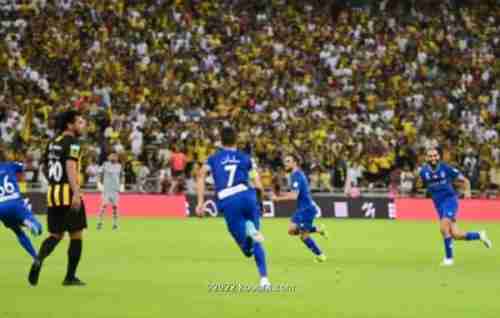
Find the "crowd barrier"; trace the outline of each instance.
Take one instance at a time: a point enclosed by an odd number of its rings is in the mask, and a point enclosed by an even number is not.
[[[461,220],[480,221],[500,221],[500,199],[463,199],[459,201],[459,209],[457,217]],[[403,220],[427,220],[436,219],[437,217],[433,203],[431,199],[397,198],[399,199],[395,199],[395,206],[397,213],[397,218]]]
[[[185,195],[171,196],[156,194],[128,193],[122,193],[119,198],[119,211],[121,216],[142,217],[169,217],[182,218],[186,217],[186,200]],[[47,213],[47,206],[46,195],[41,192],[31,192],[26,195],[31,201],[33,212],[41,214]],[[99,210],[101,202],[101,193],[84,193],[84,201],[87,215],[92,216],[97,214]],[[108,210],[112,208],[108,206]]]
[[[390,198],[367,198],[361,197],[350,199],[333,195],[323,194],[313,195],[313,199],[318,209],[320,217],[329,218],[361,218],[370,219],[374,218],[381,219],[394,219],[396,215],[393,202]],[[263,217],[289,217],[296,211],[296,202],[290,201],[276,202],[268,201],[264,201],[263,206]],[[212,216],[221,216],[215,204],[214,196],[207,196],[205,202],[204,206],[206,214]],[[193,195],[188,195],[187,200],[189,215],[194,216],[196,205],[196,197]]]
[[[432,201],[428,199],[405,198],[369,197],[348,198],[331,194],[314,194],[313,199],[318,208],[320,217],[329,218],[385,219],[412,220],[436,220],[436,213]],[[119,208],[121,215],[136,217],[171,217],[182,218],[195,215],[196,201],[196,195],[186,195],[170,196],[161,194],[123,193],[120,197]],[[500,199],[460,199],[458,218],[462,220],[481,221],[485,220],[500,221]],[[263,216],[268,218],[279,217],[289,218],[295,211],[296,203],[292,201],[279,202],[265,201],[264,206]],[[46,195],[42,192],[31,192],[26,195],[30,200],[35,213],[43,214],[47,211]],[[92,216],[98,214],[101,197],[100,193],[87,193],[83,196],[88,215]],[[216,217],[220,215],[212,195],[208,195],[205,201],[204,208],[207,215]]]

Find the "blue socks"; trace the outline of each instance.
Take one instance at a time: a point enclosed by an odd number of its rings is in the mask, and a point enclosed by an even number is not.
[[[480,239],[480,235],[479,232],[467,232],[465,236],[465,240],[470,241],[478,240]]]
[[[447,259],[452,259],[453,257],[453,238],[449,237],[444,239],[445,251],[445,255]],[[467,232],[465,235],[465,240],[467,241],[471,241],[480,240],[480,236],[479,232]]]
[[[261,278],[262,277],[267,277],[267,268],[265,256],[265,252],[261,243],[255,242],[253,246],[254,248],[254,255],[255,261]]]
[[[37,253],[32,244],[30,240],[23,230],[19,228],[15,229],[13,229],[16,234],[17,237],[19,242],[22,246],[34,259],[37,257]]]
[[[321,255],[322,253],[321,251],[314,240],[310,237],[307,238],[302,240],[307,247],[316,255]]]
[[[447,259],[452,259],[453,257],[453,239],[450,237],[444,239],[445,250],[445,254]]]
[[[264,248],[260,242],[254,242],[252,237],[259,232],[252,221],[245,221],[245,231],[247,236],[245,241],[243,244],[242,249],[245,256],[249,257],[253,255],[255,259],[255,263],[259,272],[260,277],[267,277],[266,251],[264,253]]]
[[[267,277],[267,267],[265,253],[263,246],[260,242],[254,242],[252,238],[258,231],[255,225],[252,221],[245,221],[245,229],[247,237],[244,244],[243,249],[244,254],[249,258],[253,252],[254,257],[259,273],[260,277]]]

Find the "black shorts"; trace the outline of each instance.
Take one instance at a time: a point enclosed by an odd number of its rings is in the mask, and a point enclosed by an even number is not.
[[[48,229],[50,233],[76,232],[87,228],[87,221],[85,207],[82,199],[82,203],[79,211],[72,210],[71,207],[66,206],[56,207],[52,207],[48,208],[48,213],[47,217]]]

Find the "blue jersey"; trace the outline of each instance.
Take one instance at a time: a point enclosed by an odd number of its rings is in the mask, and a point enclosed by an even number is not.
[[[248,188],[249,182],[249,175],[252,168],[252,162],[250,156],[237,150],[221,149],[207,159],[207,164],[210,168],[215,185],[215,189],[218,194],[223,193],[231,193],[231,189],[243,189]]]
[[[208,158],[207,162],[213,177],[217,194],[217,210],[223,214],[230,233],[246,256],[252,256],[253,242],[248,240],[246,229],[246,222],[251,221],[258,230],[260,226],[260,210],[255,191],[249,188],[249,176],[252,169],[252,162],[250,157],[246,154],[237,150],[221,149]]]
[[[309,208],[314,205],[313,202],[309,187],[309,184],[307,179],[303,172],[299,170],[292,172],[290,179],[290,184],[292,191],[298,193],[297,204],[297,209],[300,210]]]
[[[18,184],[16,174],[22,172],[24,169],[22,164],[14,162],[2,162],[0,165],[0,205],[16,200],[21,199],[21,195]]]
[[[449,198],[456,198],[457,194],[452,184],[454,180],[458,177],[463,175],[455,168],[453,168],[448,165],[444,163],[439,163],[434,171],[431,166],[427,164],[423,166],[420,171],[420,176],[423,183],[432,197],[433,201],[437,204]]]

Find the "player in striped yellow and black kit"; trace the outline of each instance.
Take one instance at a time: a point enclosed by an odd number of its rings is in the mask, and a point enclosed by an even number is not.
[[[48,181],[47,203],[48,207],[47,217],[49,236],[41,245],[38,258],[32,265],[29,276],[30,285],[37,285],[42,264],[45,258],[49,256],[63,237],[65,232],[69,232],[70,242],[68,253],[68,263],[67,272],[63,285],[69,286],[84,285],[75,275],[82,251],[82,237],[83,231],[87,226],[86,214],[81,196],[79,180],[80,160],[80,145],[78,139],[86,125],[84,118],[76,111],[68,111],[61,114],[58,119],[59,130],[63,132],[48,144],[43,163],[44,167],[43,171]]]

